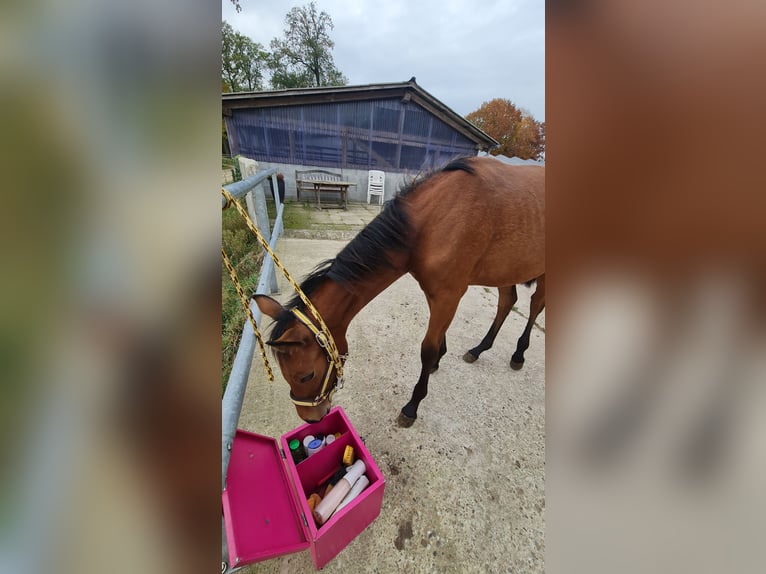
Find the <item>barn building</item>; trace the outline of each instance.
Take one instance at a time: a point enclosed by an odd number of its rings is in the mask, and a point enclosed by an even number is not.
[[[257,160],[262,168],[277,167],[285,177],[288,198],[295,197],[294,170],[324,169],[343,174],[344,179],[358,183],[348,191],[350,201],[366,201],[368,169],[386,172],[385,199],[392,197],[403,178],[440,166],[456,156],[473,155],[494,148],[498,143],[419,86],[413,77],[409,82],[223,94],[222,106],[231,153]]]

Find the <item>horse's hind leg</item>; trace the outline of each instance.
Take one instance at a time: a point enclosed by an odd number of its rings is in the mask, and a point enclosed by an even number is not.
[[[417,417],[417,411],[420,403],[428,394],[428,381],[431,373],[438,364],[439,359],[443,355],[442,350],[446,353],[446,340],[445,333],[451,322],[457,309],[462,293],[457,296],[451,295],[438,301],[427,296],[431,314],[430,315],[427,333],[421,345],[421,373],[410,400],[402,409],[397,421],[399,426],[408,427],[412,425]]]
[[[463,357],[466,362],[471,363],[475,362],[479,357],[481,353],[491,348],[496,337],[501,327],[517,300],[517,296],[516,285],[505,287],[498,288],[498,304],[496,316],[487,333],[479,344],[475,347],[469,350]]]
[[[521,369],[525,360],[524,353],[529,346],[529,338],[536,319],[545,306],[545,275],[541,275],[537,280],[537,288],[531,299],[529,319],[522,335],[518,341],[516,350],[512,356],[510,364],[511,368],[515,370]]]

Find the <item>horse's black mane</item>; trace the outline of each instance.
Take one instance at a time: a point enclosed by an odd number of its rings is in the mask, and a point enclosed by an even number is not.
[[[338,254],[335,258],[323,261],[304,279],[300,286],[302,291],[310,298],[312,294],[325,279],[330,279],[347,288],[378,270],[393,267],[388,256],[388,252],[407,252],[410,248],[411,227],[404,204],[404,198],[415,192],[423,183],[440,172],[461,171],[475,175],[475,169],[472,164],[471,157],[461,157],[452,161],[442,168],[417,177],[411,181],[404,183],[393,199],[385,204],[381,212],[366,226]],[[270,334],[271,342],[279,339],[293,319],[292,313],[284,312],[276,320]],[[284,307],[289,310],[298,307],[303,309],[304,305],[297,293]]]

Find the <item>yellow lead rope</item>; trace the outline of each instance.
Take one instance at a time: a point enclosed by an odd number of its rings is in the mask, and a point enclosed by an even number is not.
[[[343,375],[343,363],[331,333],[320,314],[287,270],[281,263],[263,236],[254,224],[246,211],[233,197],[228,191],[222,188],[222,194],[227,202],[225,208],[233,205],[244,220],[248,228],[256,237],[266,251],[272,258],[275,265],[282,273],[319,324],[323,335],[323,341],[317,340],[321,346],[324,341],[326,350],[331,358],[337,372],[337,378],[342,381]],[[262,357],[271,381],[273,379],[261,338],[250,309],[234,270],[226,254],[222,248],[222,256],[242,301],[254,329],[261,348]]]
[[[250,306],[239,281],[235,270],[222,245],[221,253],[223,262],[228,272],[251,324],[258,342],[262,359],[267,372],[267,378],[270,383],[274,381],[273,373],[267,358],[264,344]]]

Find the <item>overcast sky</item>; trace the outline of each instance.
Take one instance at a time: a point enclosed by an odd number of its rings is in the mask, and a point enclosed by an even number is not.
[[[526,109],[539,121],[545,120],[544,77],[544,0],[538,0],[335,0],[316,0],[318,10],[329,13],[335,26],[331,36],[335,43],[333,54],[337,67],[348,79],[351,85],[407,81],[414,75],[419,85],[461,115],[474,111],[484,102],[494,98],[505,98]],[[307,5],[310,0],[240,0],[242,11],[238,14],[229,0],[222,0],[222,16],[233,28],[268,48],[272,38],[283,35],[285,14],[293,7]]]

